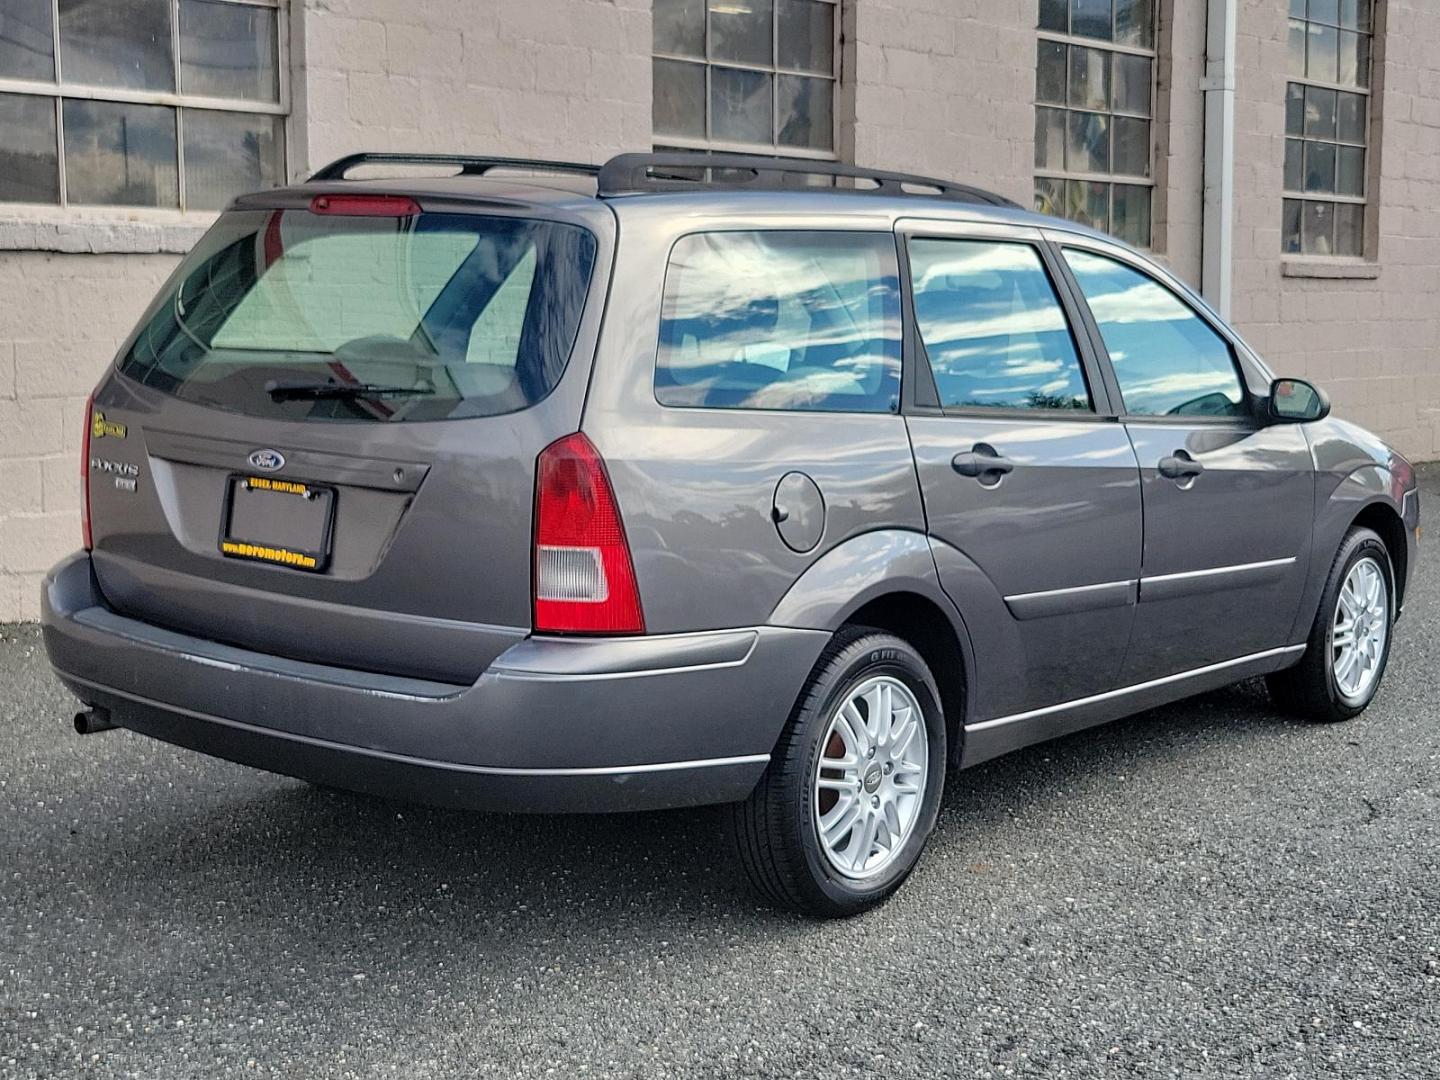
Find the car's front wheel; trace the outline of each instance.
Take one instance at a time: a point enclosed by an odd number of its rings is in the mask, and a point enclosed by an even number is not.
[[[856,914],[886,899],[912,871],[935,823],[946,775],[946,727],[934,676],[911,645],[890,634],[864,628],[841,630],[820,657],[779,741],[766,772],[750,797],[732,808],[731,825],[741,862],[754,885],[774,903],[811,914],[831,917]]]
[[[1394,573],[1388,551],[1379,535],[1359,526],[1348,533],[1334,561],[1301,663],[1266,678],[1273,701],[1284,711],[1305,719],[1329,723],[1349,719],[1363,711],[1375,697],[1388,662],[1395,611]]]

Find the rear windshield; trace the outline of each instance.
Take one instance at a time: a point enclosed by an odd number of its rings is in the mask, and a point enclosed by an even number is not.
[[[596,239],[583,228],[556,222],[480,215],[423,213],[405,217],[337,216],[290,210],[229,212],[203,239],[120,365],[124,375],[182,398],[231,411],[286,419],[412,421],[493,415],[523,409],[546,396],[560,379],[573,346],[596,255]]]

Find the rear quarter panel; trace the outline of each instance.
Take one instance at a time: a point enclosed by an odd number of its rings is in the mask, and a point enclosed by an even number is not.
[[[904,418],[898,415],[661,407],[653,389],[664,277],[671,247],[684,234],[714,230],[839,228],[890,233],[888,216],[810,214],[778,211],[713,215],[672,196],[659,205],[642,201],[619,207],[620,233],[612,292],[586,404],[584,430],[604,456],[621,509],[634,558],[648,630],[661,633],[765,624],[793,584],[816,562],[854,536],[885,529],[910,530],[923,537],[924,517]],[[799,554],[785,545],[770,517],[777,483],[792,470],[808,474],[820,488],[825,508],[823,533],[814,550]],[[811,608],[806,618],[826,621]]]

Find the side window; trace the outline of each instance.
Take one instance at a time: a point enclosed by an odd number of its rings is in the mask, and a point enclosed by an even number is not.
[[[901,329],[898,270],[892,234],[823,232],[748,231],[693,234],[676,242],[666,276],[655,379],[655,395],[662,405],[760,409],[883,412],[899,408]]]
[[[1092,406],[1079,356],[1062,307],[1037,249],[1026,243],[968,240],[914,239],[909,242],[916,320],[943,406],[1051,410],[1090,410]]]
[[[1099,327],[1129,414],[1157,416],[1246,416],[1245,395],[1229,345],[1176,294],[1148,276],[1114,259],[1068,248],[1064,253]]]

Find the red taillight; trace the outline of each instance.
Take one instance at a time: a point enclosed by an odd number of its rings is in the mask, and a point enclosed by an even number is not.
[[[93,422],[93,392],[87,400],[84,411],[84,427],[81,446],[81,523],[83,548],[88,551],[93,548],[90,508],[89,460],[90,456],[91,433]]]
[[[311,213],[329,215],[385,217],[408,217],[418,215],[422,209],[412,198],[395,195],[383,195],[340,194],[316,196],[310,203]]]
[[[545,633],[644,633],[644,621],[632,559],[616,501],[601,457],[585,435],[576,433],[553,443],[540,454],[537,464],[533,585],[535,631]]]

